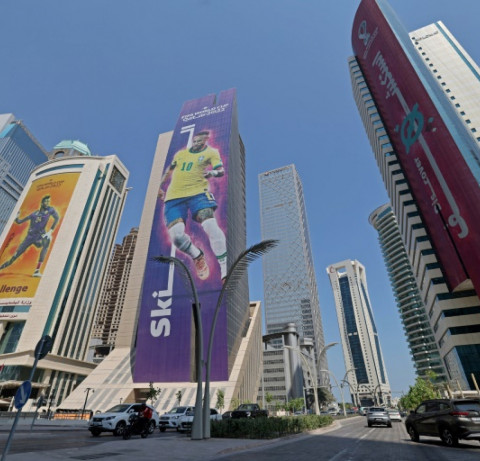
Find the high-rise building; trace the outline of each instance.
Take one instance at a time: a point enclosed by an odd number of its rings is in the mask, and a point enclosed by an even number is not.
[[[391,402],[391,391],[381,350],[380,343],[367,287],[366,272],[364,266],[357,261],[346,260],[330,265],[327,269],[334,296],[346,370],[346,374],[352,396],[352,401],[361,406],[367,406],[387,404]]]
[[[105,409],[123,399],[145,399],[151,384],[163,390],[153,405],[162,414],[176,404],[175,393],[182,391],[182,404],[191,405],[195,403],[197,386],[196,380],[195,329],[192,308],[196,292],[200,304],[205,356],[221,287],[230,287],[220,306],[212,343],[210,401],[214,404],[218,389],[224,392],[226,409],[235,399],[256,401],[261,376],[262,348],[260,302],[249,303],[247,274],[234,285],[224,285],[225,270],[246,247],[245,150],[238,131],[235,90],[231,89],[184,102],[174,131],[160,134],[153,162],[124,304],[114,350],[108,355],[63,404],[64,408],[77,408],[83,405],[86,388],[96,389],[87,406],[92,409]],[[175,264],[161,263],[153,259],[160,255],[178,258]]]
[[[87,146],[77,141],[65,141],[55,146],[47,162],[34,169],[18,202],[7,223],[0,249],[0,360],[3,365],[2,376],[2,396],[12,396],[18,386],[18,382],[29,379],[34,359],[33,352],[39,340],[46,334],[53,339],[52,351],[39,362],[32,383],[32,399],[43,393],[51,402],[60,403],[96,366],[86,360],[97,300],[114,242],[126,195],[128,172],[116,156],[92,156]]]
[[[317,367],[317,376],[323,381],[329,381],[328,374],[319,371],[328,369],[328,362],[323,350],[325,343],[318,294],[302,185],[294,164],[259,174],[261,226],[262,239],[278,239],[279,246],[263,257],[264,295],[266,329],[269,334],[283,331],[286,324],[294,323],[300,338],[309,338],[313,340]]]
[[[385,263],[410,351],[417,375],[427,379],[429,371],[433,371],[439,380],[444,381],[447,377],[425,308],[402,238],[393,210],[389,204],[385,204],[375,210],[369,217],[369,221],[378,232],[378,238]]]
[[[11,214],[27,182],[31,172],[35,167],[47,161],[47,153],[23,123],[15,118],[13,114],[0,114],[0,234],[4,231],[5,225]]]
[[[128,235],[124,237],[121,244],[115,244],[114,250],[109,264],[99,301],[91,337],[92,339],[93,358],[94,362],[99,362],[115,347],[116,339],[126,294],[127,285],[131,271],[133,257],[138,234],[138,228],[132,228]]]
[[[354,97],[380,169],[413,271],[438,348],[452,386],[474,389],[473,376],[480,378],[480,209],[477,205],[480,199],[480,150],[477,135],[480,88],[479,69],[442,23],[438,22],[409,35],[385,0],[362,0],[355,17],[352,32],[352,44],[355,56],[349,59],[349,64]]]

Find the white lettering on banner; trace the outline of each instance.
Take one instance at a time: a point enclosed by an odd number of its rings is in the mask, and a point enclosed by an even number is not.
[[[229,103],[228,103],[208,108],[210,107],[205,107],[201,110],[193,113],[184,115],[181,117],[183,122],[184,122],[196,119],[215,114],[220,113],[225,111],[229,105]]]
[[[458,226],[459,230],[457,236],[461,239],[465,238],[469,233],[469,229],[465,219],[460,215],[460,210],[450,189],[422,132],[424,125],[424,117],[419,108],[418,102],[410,108],[390,71],[386,62],[379,49],[372,63],[372,67],[378,66],[380,70],[379,79],[382,85],[387,85],[387,89],[386,100],[391,95],[395,95],[398,99],[405,113],[405,117],[401,125],[396,127],[395,131],[400,131],[401,139],[406,149],[406,155],[408,155],[411,147],[418,141],[423,150],[440,187],[451,209],[451,214],[448,218],[448,225],[453,228]],[[432,192],[431,198],[435,213],[441,209],[438,203],[437,195],[431,183],[426,174],[422,175],[423,167],[420,171],[418,164],[416,163],[422,181],[429,186]],[[428,124],[434,121],[433,117],[428,117]],[[435,129],[428,128],[427,131],[435,132]]]
[[[369,41],[363,54],[363,58],[366,59],[368,55],[370,49],[374,41],[377,36],[378,32],[378,27],[376,27]]]
[[[373,68],[378,65],[380,72],[379,79],[382,86],[386,86],[387,89],[386,98],[387,99],[392,95],[396,93],[397,89],[398,89],[397,84],[387,65],[385,60],[382,55],[380,51],[378,51],[372,63]]]
[[[168,317],[171,315],[172,296],[173,292],[174,268],[174,264],[170,263],[167,282],[167,289],[153,292],[151,297],[156,298],[156,306],[160,309],[152,309],[150,313],[151,320],[150,325],[150,333],[153,337],[157,338],[163,335],[163,336],[168,337],[171,332],[171,324]],[[175,252],[175,248],[173,244],[171,250],[171,255],[174,256]],[[160,299],[165,298],[167,299]]]
[[[432,201],[432,205],[434,208],[434,210],[437,214],[441,209],[441,207],[439,203],[438,204],[438,199],[433,187],[428,177],[428,176],[423,167],[420,159],[419,158],[415,158],[414,160],[420,175],[422,179],[424,184],[428,186],[430,188],[431,194],[430,198]]]

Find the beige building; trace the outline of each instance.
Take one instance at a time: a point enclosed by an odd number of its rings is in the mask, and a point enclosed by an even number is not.
[[[42,393],[51,405],[59,404],[96,366],[87,360],[90,333],[93,325],[96,304],[126,198],[126,185],[129,173],[116,156],[93,156],[87,146],[77,141],[64,141],[56,146],[49,157],[49,161],[35,168],[0,238],[0,333],[0,361],[3,365],[1,393],[3,397],[11,397],[21,382],[29,378],[34,360],[34,348],[43,335],[49,335],[53,340],[52,352],[40,361],[32,381],[32,400]]]
[[[92,359],[95,363],[99,363],[115,346],[117,334],[119,327],[121,315],[123,309],[128,281],[130,276],[133,257],[138,234],[138,228],[132,228],[128,235],[124,237],[121,244],[116,244],[110,261],[97,309],[96,315],[91,338],[91,351]]]

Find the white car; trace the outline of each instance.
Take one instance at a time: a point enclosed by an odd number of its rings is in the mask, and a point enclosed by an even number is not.
[[[88,429],[93,436],[98,436],[103,432],[112,432],[115,436],[122,435],[127,424],[129,418],[132,413],[138,413],[143,403],[135,403],[133,404],[125,403],[116,405],[108,410],[104,413],[96,413],[89,421]],[[154,429],[159,425],[159,416],[156,410],[149,405],[146,405],[152,409],[152,416],[149,427],[149,434],[153,433]]]
[[[168,412],[164,414],[160,417],[159,426],[160,431],[164,433],[167,428],[173,428],[179,431],[180,429],[180,418],[184,416],[187,413],[193,410],[194,407],[188,406],[180,406],[173,408]]]
[[[194,407],[193,409],[180,418],[179,431],[187,431],[187,432],[191,431],[192,426],[194,417]],[[210,409],[210,420],[220,421],[223,419],[221,414],[215,409]]]
[[[399,411],[395,409],[388,409],[387,411],[389,415],[391,421],[398,421],[402,422],[402,418],[401,415]]]

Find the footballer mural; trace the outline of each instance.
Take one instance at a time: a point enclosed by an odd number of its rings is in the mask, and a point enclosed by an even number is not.
[[[60,226],[79,176],[78,173],[65,173],[38,179],[32,183],[6,236],[0,251],[0,299],[11,298],[33,298],[37,288]]]
[[[232,117],[235,94],[234,89],[220,93],[218,100],[212,95],[186,102],[183,107],[170,144],[159,187],[145,273],[137,335],[137,344],[134,375],[134,382],[183,382],[192,380],[194,375],[192,364],[195,360],[193,346],[192,293],[177,267],[152,261],[152,257],[160,255],[174,256],[185,262],[193,277],[199,296],[205,341],[207,341],[217,299],[227,273],[227,202],[228,162]],[[225,309],[222,309],[217,324],[212,362],[212,380],[228,380],[228,365]]]

